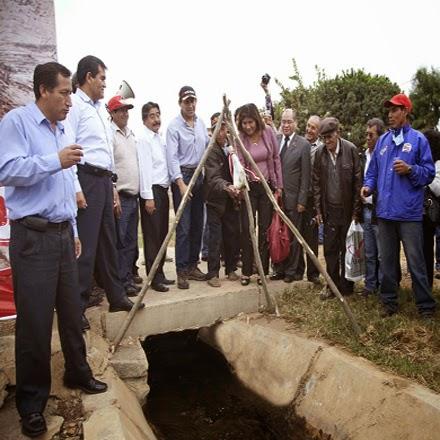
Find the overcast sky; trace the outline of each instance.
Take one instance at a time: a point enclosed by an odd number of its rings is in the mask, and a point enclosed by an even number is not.
[[[231,99],[233,108],[248,102],[254,102],[261,108],[264,104],[264,95],[259,85],[262,74],[266,72],[289,87],[293,84],[288,78],[293,72],[291,59],[295,58],[307,85],[316,79],[315,64],[324,69],[330,77],[352,67],[364,68],[367,72],[386,75],[408,93],[411,87],[411,79],[419,66],[439,66],[439,35],[440,0],[421,0],[414,2],[359,1],[227,0],[220,1],[168,0],[149,1],[55,0],[58,60],[74,71],[80,58],[88,54],[97,55],[108,66],[105,102],[114,95],[123,78],[131,85],[136,95],[135,108],[131,112],[131,124],[135,129],[140,126],[140,107],[149,100],[160,103],[165,123],[178,113],[177,94],[182,85],[192,85],[198,96],[197,113],[208,123],[210,114],[221,110],[223,92]],[[279,87],[271,80],[271,89],[274,99],[278,97]]]

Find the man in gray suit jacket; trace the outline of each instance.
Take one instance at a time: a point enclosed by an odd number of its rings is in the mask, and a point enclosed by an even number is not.
[[[287,109],[282,113],[281,124],[281,128],[282,134],[278,135],[284,187],[283,197],[284,209],[287,215],[293,223],[299,230],[302,233],[304,227],[303,222],[303,214],[306,208],[311,176],[311,163],[310,144],[306,139],[296,134],[297,122],[295,110]],[[298,241],[294,238],[291,245],[291,251],[289,257],[283,262],[275,267],[276,272],[272,275],[271,279],[283,279],[288,283],[302,279],[302,276],[297,274],[297,270],[299,258],[302,252],[302,248]]]

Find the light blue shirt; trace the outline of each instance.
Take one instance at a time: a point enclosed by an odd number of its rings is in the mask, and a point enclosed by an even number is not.
[[[114,165],[112,143],[112,136],[109,124],[105,121],[105,117],[100,113],[100,101],[93,102],[88,95],[78,88],[75,94],[72,95],[72,106],[66,119],[69,124],[74,136],[74,143],[81,145],[84,153],[81,163],[88,163],[105,169],[114,171]],[[76,186],[77,191],[82,191],[77,181]]]
[[[63,170],[57,153],[72,141],[65,131],[62,123],[58,122],[54,131],[51,127],[50,123],[35,103],[12,110],[6,114],[0,123],[0,185],[6,186],[5,193],[6,205],[9,210],[9,218],[15,220],[30,215],[38,215],[56,223],[67,221],[71,222],[77,237],[76,220],[77,208],[74,184],[74,172],[73,168]]]
[[[169,125],[167,131],[166,138],[167,156],[169,173],[170,177],[173,182],[182,177],[180,166],[195,168],[199,163],[203,155],[205,149],[209,142],[209,137],[205,126],[202,120],[195,115],[194,128],[187,124],[180,113]]]

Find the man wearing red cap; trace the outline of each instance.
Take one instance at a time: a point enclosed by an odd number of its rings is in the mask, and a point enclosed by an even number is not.
[[[434,178],[435,170],[428,142],[422,133],[412,128],[408,121],[412,108],[411,100],[405,94],[397,94],[383,104],[388,110],[390,130],[378,139],[361,191],[361,196],[366,197],[376,191],[377,195],[376,213],[378,220],[382,275],[380,290],[380,296],[384,309],[381,317],[392,316],[398,309],[397,287],[398,283],[397,277],[398,257],[396,250],[402,240],[411,276],[413,289],[418,310],[422,317],[429,318],[433,316],[436,306],[428,281],[423,251],[423,237],[422,224],[424,189]]]
[[[133,108],[132,104],[117,94],[108,101],[107,108],[111,118],[111,128],[115,170],[118,177],[116,184],[116,188],[119,198],[116,224],[118,244],[119,270],[120,277],[128,296],[135,296],[141,289],[134,284],[132,268],[138,255],[138,225],[139,217],[138,213],[139,175],[138,157],[135,137],[132,131],[128,126],[129,110]]]

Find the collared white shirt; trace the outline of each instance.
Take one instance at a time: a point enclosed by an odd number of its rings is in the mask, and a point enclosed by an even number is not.
[[[170,184],[170,179],[168,169],[166,145],[161,135],[152,131],[148,127],[143,127],[142,133],[137,140],[140,176],[140,194],[143,199],[150,200],[154,199],[152,188],[153,185],[160,185],[167,189]]]
[[[287,136],[283,135],[281,139],[280,148],[279,152],[281,155],[282,150],[286,140]],[[289,146],[292,141],[295,135],[295,133],[292,133],[289,137],[288,135],[289,141],[287,147]]]
[[[93,102],[88,95],[78,88],[75,94],[72,95],[72,106],[66,119],[72,131],[74,142],[82,146],[84,154],[80,163],[84,164],[85,162],[105,169],[114,171],[113,152],[109,132],[109,124],[105,121],[105,117],[100,113],[100,101]],[[81,191],[80,186],[77,190]]]
[[[318,139],[314,141],[316,142],[311,143],[311,151],[310,149],[311,155],[311,166],[313,167],[317,149],[322,145],[322,142]]]
[[[364,177],[366,176],[369,165],[371,161],[372,155],[372,154],[368,148],[365,152],[366,162],[365,161]],[[371,195],[367,197],[363,200],[364,205],[365,204],[372,204],[373,202],[373,196]]]
[[[123,130],[118,127],[113,121],[110,126],[112,133],[112,139],[115,169],[118,179],[116,185],[117,191],[125,191],[132,195],[138,195],[140,190],[139,185],[140,180],[139,173],[139,166],[137,148],[135,136],[131,129],[127,127]]]

